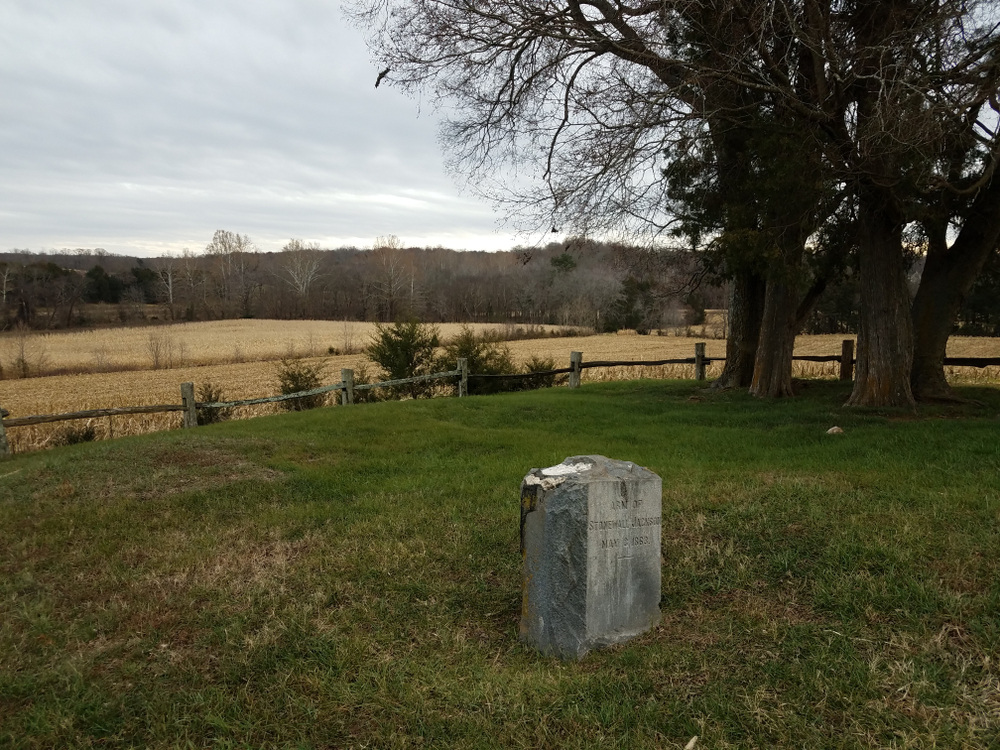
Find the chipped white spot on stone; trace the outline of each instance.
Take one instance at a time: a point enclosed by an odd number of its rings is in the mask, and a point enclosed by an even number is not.
[[[524,483],[528,485],[540,485],[543,490],[548,491],[558,486],[566,480],[566,477],[546,478],[543,479],[532,474],[527,474],[524,479]]]
[[[580,473],[588,470],[592,468],[593,464],[586,462],[570,463],[563,463],[540,470],[542,474],[548,476],[563,476]]]

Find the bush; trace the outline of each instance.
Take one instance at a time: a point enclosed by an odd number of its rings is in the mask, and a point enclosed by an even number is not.
[[[283,359],[279,363],[277,372],[278,382],[281,393],[285,395],[314,389],[322,386],[322,379],[323,363],[309,364],[303,360]],[[325,403],[327,393],[322,393],[278,402],[285,409],[289,411],[301,411],[319,407]]]
[[[403,379],[434,372],[435,359],[434,352],[440,344],[438,327],[413,320],[388,325],[376,324],[376,330],[365,352],[367,358],[382,368],[388,380]],[[394,393],[415,398],[429,396],[433,387],[432,383],[416,383],[393,388]]]
[[[517,384],[519,390],[528,390],[552,387],[558,382],[565,381],[568,376],[551,374],[552,375],[542,375],[511,381]],[[537,372],[543,372],[556,369],[556,363],[552,357],[543,358],[534,355],[522,366],[522,371],[526,373]]]
[[[372,388],[374,389],[355,390],[354,395],[354,404],[367,403],[372,403],[385,400],[392,395],[388,392],[392,389],[380,388]],[[358,365],[354,368],[354,386],[371,384],[380,380],[374,376],[366,365],[362,363]]]
[[[201,426],[223,422],[230,418],[232,413],[232,407],[227,408],[196,408],[197,424]],[[225,402],[225,395],[222,388],[215,386],[209,382],[199,384],[196,397],[196,402],[207,403]]]
[[[96,440],[96,431],[92,422],[89,421],[82,426],[69,426],[65,427],[55,434],[52,439],[52,443],[57,446],[64,446],[77,444]]]
[[[458,359],[465,358],[468,362],[468,370],[470,374],[509,374],[518,372],[509,349],[502,341],[499,333],[491,331],[486,331],[478,335],[469,326],[463,326],[460,333],[454,338],[444,345],[444,352],[437,358],[435,371],[448,371],[456,368]],[[469,378],[469,394],[485,394],[519,389],[517,380]]]
[[[505,341],[510,341],[536,339],[576,337],[581,335],[581,330],[576,327],[553,327],[549,329],[537,324],[517,325],[506,323],[500,329],[500,338]]]

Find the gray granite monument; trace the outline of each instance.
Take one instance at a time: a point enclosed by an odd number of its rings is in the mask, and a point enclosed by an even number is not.
[[[581,659],[589,650],[626,641],[650,629],[658,622],[661,581],[661,527],[662,481],[656,474],[632,463],[592,455],[567,458],[559,465],[530,471],[521,484],[521,546],[523,562],[523,584],[520,639],[544,652],[565,659]]]

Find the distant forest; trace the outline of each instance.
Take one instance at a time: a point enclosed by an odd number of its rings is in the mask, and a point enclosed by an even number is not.
[[[257,252],[247,237],[219,231],[204,252],[152,258],[120,256],[89,249],[43,254],[20,251],[0,253],[3,316],[8,327],[21,323],[42,330],[93,325],[92,305],[101,304],[114,308],[121,323],[137,323],[150,317],[149,304],[158,306],[157,320],[190,321],[235,318],[393,320],[414,318],[434,322],[501,322],[579,326],[603,330],[631,328],[643,330],[703,322],[705,309],[724,306],[724,286],[692,286],[696,265],[687,253],[654,253],[625,245],[579,240],[551,243],[543,247],[502,252],[458,251],[442,248],[406,248],[390,237],[373,249],[344,248],[326,249],[293,240],[280,252]]]
[[[214,320],[228,318],[319,319],[390,321],[413,318],[431,322],[482,322],[579,326],[601,331],[632,329],[642,332],[703,324],[706,310],[727,308],[726,280],[704,268],[696,255],[682,251],[657,251],[621,244],[575,239],[501,252],[457,251],[444,248],[405,248],[393,237],[385,238],[372,249],[345,248],[327,249],[292,239],[281,252],[258,252],[246,236],[219,230],[204,252],[149,258],[114,255],[95,248],[41,254],[20,249],[0,254],[0,314],[5,329],[21,325],[42,330],[119,323]],[[994,257],[965,301],[956,333],[1000,336],[1000,262]],[[857,322],[858,289],[850,274],[829,288],[804,328],[805,333],[853,333]],[[910,275],[914,289],[922,265],[919,257]]]

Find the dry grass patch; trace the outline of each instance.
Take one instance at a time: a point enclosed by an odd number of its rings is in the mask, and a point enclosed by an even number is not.
[[[48,503],[56,503],[90,497],[108,501],[155,501],[183,493],[211,490],[242,481],[269,483],[281,478],[281,472],[251,462],[238,452],[222,443],[206,446],[195,441],[190,445],[154,443],[137,445],[132,463],[127,466],[109,465],[99,458],[91,458],[91,471],[76,475],[73,480],[56,481],[47,469],[43,468],[23,474],[15,474],[9,480],[13,488],[25,482],[30,485],[33,499]],[[263,445],[263,441],[251,441]]]
[[[302,560],[321,542],[309,536],[294,540],[276,538],[258,539],[251,533],[253,529],[236,527],[213,539],[210,547],[205,555],[169,575],[164,582],[182,589],[204,587],[224,592],[226,601],[237,601],[261,592],[281,595],[289,578],[298,575]],[[176,539],[179,549],[190,545],[191,539]],[[152,574],[150,582],[155,585],[156,574]]]
[[[333,353],[350,355],[359,353],[368,343],[375,330],[375,322],[300,320],[296,321],[241,319],[153,326],[111,328],[71,332],[30,333],[26,340],[16,332],[0,333],[0,363],[7,372],[27,345],[27,358],[43,364],[43,373],[68,373],[171,369],[228,363],[258,362],[293,357],[316,357]],[[437,325],[444,340],[456,336],[465,324],[446,323]],[[487,330],[503,331],[505,327],[499,324],[470,324],[477,333]],[[562,328],[556,326],[536,326],[540,330],[551,332]],[[33,373],[35,363],[29,360]]]
[[[996,673],[995,655],[984,653],[965,635],[961,624],[945,623],[938,632],[919,637],[904,633],[893,635],[887,642],[874,642],[867,639],[853,638],[854,645],[868,655],[867,659],[872,676],[879,686],[882,697],[868,703],[865,709],[875,714],[893,713],[907,717],[943,735],[960,728],[953,747],[994,747],[990,742],[1000,727],[1000,675]],[[938,665],[947,665],[965,677],[945,699],[938,684]],[[914,746],[918,746],[925,733],[914,728],[908,735]]]
[[[130,406],[181,403],[180,383],[193,381],[196,386],[208,382],[222,388],[226,398],[249,399],[279,394],[276,364],[269,361],[163,370],[50,376],[51,377],[0,381],[0,404],[14,416],[64,413],[84,410]],[[54,423],[12,428],[7,434],[15,453],[58,445],[67,425],[89,425],[94,429],[96,440],[180,428],[182,420],[179,411],[155,414],[114,416],[69,423]],[[363,361],[361,355],[316,358],[306,362],[323,364],[326,383],[339,382],[341,367],[358,367]],[[280,407],[272,403],[237,408],[232,418],[245,418],[279,412]]]

